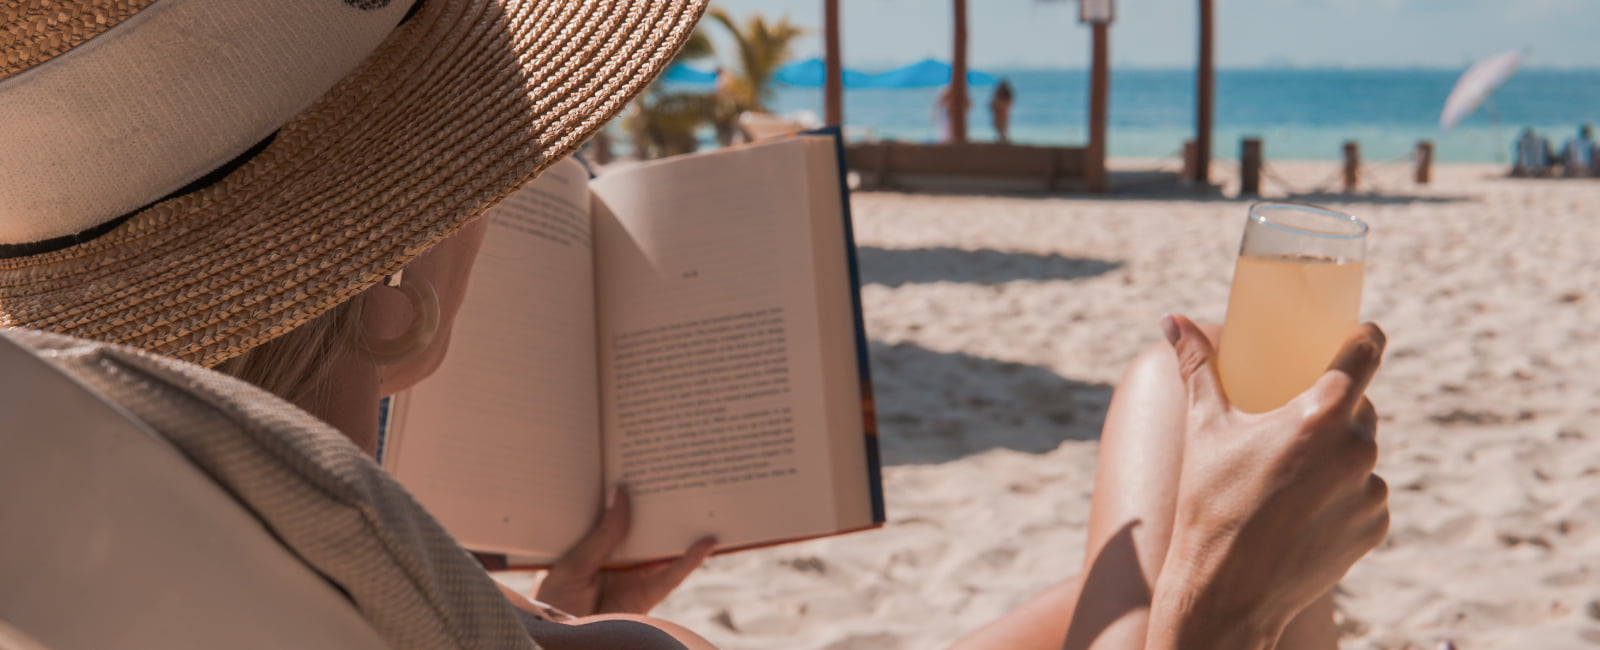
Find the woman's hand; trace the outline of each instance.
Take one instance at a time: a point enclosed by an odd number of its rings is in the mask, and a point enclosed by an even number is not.
[[[538,589],[537,599],[576,616],[616,613],[645,614],[656,606],[709,556],[717,541],[711,538],[700,539],[677,559],[618,569],[606,569],[603,564],[627,537],[631,516],[630,500],[625,489],[619,487],[612,504],[602,515],[594,528],[554,563]]]
[[[1327,372],[1310,389],[1282,408],[1262,414],[1243,413],[1229,406],[1213,365],[1213,351],[1205,335],[1185,317],[1169,317],[1162,325],[1175,348],[1188,395],[1187,435],[1172,542],[1156,585],[1148,647],[1239,648],[1270,647],[1291,617],[1335,585],[1353,564],[1384,539],[1388,529],[1387,484],[1372,472],[1377,459],[1376,413],[1363,394],[1378,367],[1386,338],[1376,326],[1364,325],[1349,338]]]

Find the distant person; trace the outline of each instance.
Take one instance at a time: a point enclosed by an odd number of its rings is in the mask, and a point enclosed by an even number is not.
[[[1529,127],[1524,129],[1521,135],[1514,145],[1512,176],[1536,176],[1543,175],[1550,166],[1550,146],[1547,140],[1536,133],[1533,128]]]
[[[1580,127],[1576,136],[1567,140],[1563,146],[1562,159],[1564,166],[1564,175],[1571,177],[1589,176],[1594,172],[1596,143],[1593,139],[1590,125],[1586,124]]]
[[[948,84],[940,92],[936,100],[935,111],[935,121],[938,126],[940,134],[940,142],[947,143],[955,141],[950,118],[953,112],[958,111],[964,114],[969,108],[971,103],[970,98],[964,92],[957,98]]]
[[[1008,143],[1009,117],[1014,97],[1014,91],[1008,80],[1002,78],[996,86],[990,101],[989,106],[997,142]]]

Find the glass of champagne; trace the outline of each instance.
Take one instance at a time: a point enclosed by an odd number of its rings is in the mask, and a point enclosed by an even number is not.
[[[1362,291],[1367,224],[1353,217],[1310,205],[1287,203],[1256,203],[1249,210],[1218,348],[1218,371],[1225,391],[1235,407],[1247,412],[1262,412],[1278,408],[1315,383],[1357,323]]]

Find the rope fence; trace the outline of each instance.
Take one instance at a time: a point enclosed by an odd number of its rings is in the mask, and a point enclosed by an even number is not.
[[[1363,162],[1357,168],[1358,191],[1382,194],[1416,184],[1415,178],[1417,152],[1412,150],[1392,159],[1380,162]],[[1264,190],[1268,185],[1291,196],[1344,193],[1344,162],[1338,162],[1333,172],[1316,183],[1306,186],[1290,181],[1283,172],[1266,160],[1262,160],[1259,167]],[[1236,180],[1244,180],[1234,173],[1239,164],[1212,160],[1208,177],[1213,185],[1225,186]],[[1187,169],[1184,150],[1181,146],[1158,160],[1158,171],[1184,173]]]
[[[1414,183],[1416,152],[1409,152],[1391,160],[1375,163],[1361,163],[1358,168],[1359,189],[1369,193],[1383,194],[1403,186]],[[1262,160],[1261,165],[1262,178],[1289,195],[1304,195],[1345,192],[1343,163],[1324,179],[1308,187],[1303,187],[1291,182],[1268,161]]]

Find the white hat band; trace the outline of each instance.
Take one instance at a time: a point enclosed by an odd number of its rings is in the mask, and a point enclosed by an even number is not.
[[[0,245],[33,242],[76,234],[141,207],[197,179],[248,149],[299,113],[360,64],[403,18],[411,2],[316,0],[160,0],[107,31],[50,61],[0,81],[0,208]],[[388,5],[363,10],[355,6]]]

